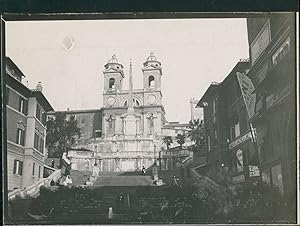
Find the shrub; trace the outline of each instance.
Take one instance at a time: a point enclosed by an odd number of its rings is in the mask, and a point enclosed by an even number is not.
[[[230,218],[231,222],[236,222],[240,223],[247,222],[266,223],[264,222],[270,223],[285,219],[285,203],[282,195],[278,189],[271,186],[267,184],[255,182],[253,183],[249,182],[244,184],[237,188],[233,194],[231,201],[232,203],[232,211],[230,214]]]

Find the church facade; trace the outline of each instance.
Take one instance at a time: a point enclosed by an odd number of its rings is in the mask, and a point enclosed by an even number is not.
[[[112,171],[140,171],[144,165],[147,169],[157,160],[162,147],[162,128],[166,122],[164,108],[162,104],[161,82],[162,70],[161,64],[156,58],[152,52],[142,66],[143,88],[139,89],[133,89],[133,83],[132,66],[130,62],[129,75],[129,89],[123,89],[123,82],[126,78],[123,66],[114,55],[104,67],[103,76],[104,76],[103,107],[99,109],[83,111],[66,111],[67,115],[75,115],[79,126],[84,133],[82,138],[78,139],[68,154],[71,161],[73,169],[82,170],[91,170],[96,166],[101,171],[111,172]],[[48,115],[54,115],[55,111]]]

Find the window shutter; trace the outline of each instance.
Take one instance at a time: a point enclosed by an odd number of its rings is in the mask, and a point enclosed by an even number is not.
[[[18,144],[18,139],[19,129],[17,127],[16,138],[16,142],[14,143]]]
[[[23,167],[23,163],[21,160],[19,163],[19,175],[22,175]]]
[[[34,140],[34,148],[38,150],[39,148],[39,138],[38,134],[35,133]]]
[[[40,118],[40,107],[38,103],[36,106],[36,117],[38,120],[42,120]]]
[[[32,174],[33,175],[35,175],[35,163],[33,161]]]
[[[14,174],[18,173],[16,171],[17,160],[15,158],[14,163],[14,164],[13,168],[14,166],[13,170],[13,174]]]
[[[22,130],[21,133],[21,145],[24,146],[25,144],[25,130]]]
[[[28,100],[24,100],[24,107],[23,105],[24,112],[23,112],[26,116],[28,113]]]
[[[19,106],[18,110],[21,112],[22,112],[21,105],[22,99],[19,95]]]
[[[44,147],[44,140],[42,139],[40,139],[40,150],[39,148],[40,153],[42,153],[43,155]]]
[[[6,104],[9,104],[9,92],[10,90],[7,86],[6,88]]]
[[[43,125],[46,125],[46,116],[47,116],[46,112],[43,112],[42,115],[42,121]]]

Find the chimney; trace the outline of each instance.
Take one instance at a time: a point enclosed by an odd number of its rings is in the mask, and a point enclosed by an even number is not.
[[[43,86],[42,88],[41,82],[38,82],[37,87],[36,85],[36,90],[40,92],[42,92]]]

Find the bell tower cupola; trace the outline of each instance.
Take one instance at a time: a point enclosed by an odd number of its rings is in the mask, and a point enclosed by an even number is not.
[[[160,90],[161,88],[161,78],[162,72],[161,63],[158,61],[153,52],[151,52],[146,61],[146,62],[143,63],[143,67],[144,66],[142,70],[143,72],[143,78],[144,90]]]
[[[104,65],[105,69],[103,72],[104,76],[104,93],[108,93],[106,92],[112,93],[116,92],[118,90],[122,90],[124,74],[123,69],[123,65],[118,62],[118,60],[114,54],[111,59],[109,59],[108,63]]]

